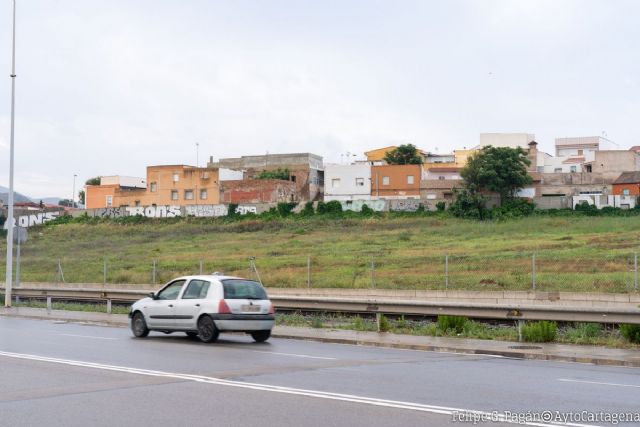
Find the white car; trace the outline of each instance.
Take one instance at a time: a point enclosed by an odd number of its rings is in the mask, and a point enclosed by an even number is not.
[[[269,338],[274,324],[275,308],[269,299],[263,286],[255,281],[231,276],[209,275],[179,277],[166,284],[163,288],[134,303],[130,309],[131,327],[134,336],[141,338],[147,336],[151,330],[167,333],[182,331],[192,338],[198,337],[202,342],[215,342],[220,332],[231,331],[245,332],[251,335],[256,342],[264,342]]]

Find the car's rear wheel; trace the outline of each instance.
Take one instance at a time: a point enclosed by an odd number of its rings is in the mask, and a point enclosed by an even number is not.
[[[193,339],[197,337],[198,335],[198,333],[197,332],[193,332],[189,331],[190,332],[186,332],[186,334],[189,338]]]
[[[131,330],[135,337],[141,338],[145,337],[149,334],[149,330],[147,327],[146,322],[142,313],[137,311],[132,317],[131,326]]]
[[[270,338],[271,332],[271,330],[261,330],[263,331],[259,331],[251,332],[251,334],[252,338],[257,342],[263,342]]]
[[[201,341],[208,343],[214,342],[218,339],[219,333],[212,318],[208,315],[204,315],[199,319],[198,324],[198,335]]]

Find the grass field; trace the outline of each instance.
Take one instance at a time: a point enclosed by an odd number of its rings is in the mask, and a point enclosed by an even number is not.
[[[307,258],[311,258],[311,287],[331,287],[425,289],[526,290],[532,287],[533,254],[535,254],[536,290],[627,292],[634,288],[634,253],[640,249],[640,217],[591,217],[578,215],[562,217],[532,217],[499,222],[481,222],[431,216],[397,216],[390,218],[366,218],[332,219],[319,217],[272,220],[248,219],[232,222],[208,219],[153,220],[137,224],[120,224],[109,222],[94,224],[63,224],[29,229],[29,241],[22,248],[21,281],[56,282],[58,261],[60,259],[66,282],[103,282],[103,261],[107,262],[107,283],[151,283],[153,262],[157,263],[156,283],[161,283],[177,275],[197,273],[202,260],[205,272],[222,271],[226,273],[254,277],[247,258],[254,256],[262,281],[269,287],[307,287]],[[0,251],[6,251],[4,238],[0,244]],[[4,262],[0,273],[4,278]]]

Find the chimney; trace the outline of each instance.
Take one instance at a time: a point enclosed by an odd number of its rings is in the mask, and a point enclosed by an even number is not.
[[[532,141],[528,143],[529,148],[527,157],[530,161],[531,162],[529,166],[528,167],[528,171],[531,172],[536,172],[537,170],[537,155],[538,151],[537,147],[538,143],[534,140],[532,140]]]

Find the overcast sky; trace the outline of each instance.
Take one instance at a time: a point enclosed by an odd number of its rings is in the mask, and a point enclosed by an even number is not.
[[[533,132],[543,150],[551,153],[555,136],[606,135],[625,149],[640,142],[640,24],[640,2],[615,0],[408,1],[340,0],[281,1],[145,0],[18,0],[16,138],[16,190],[34,197],[71,196],[74,174],[78,174],[78,187],[89,177],[100,175],[144,176],[146,164],[196,164],[196,142],[200,143],[199,165],[213,158],[286,152],[313,152],[334,163],[346,152],[356,153],[391,144],[412,143],[425,150],[443,152],[478,144],[480,132]],[[11,1],[1,0],[0,25],[0,185],[8,186],[9,144]]]

